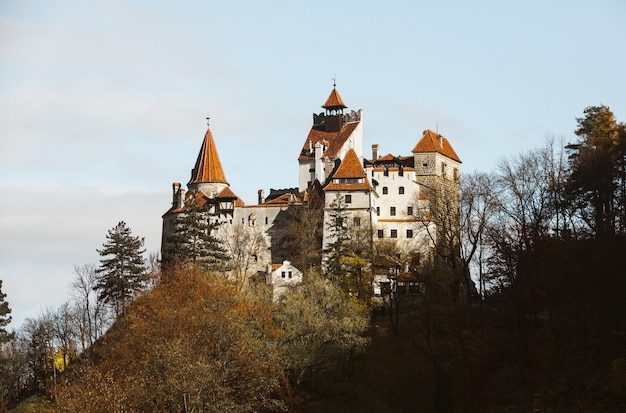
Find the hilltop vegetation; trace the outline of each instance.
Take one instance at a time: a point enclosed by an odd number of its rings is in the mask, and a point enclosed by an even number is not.
[[[419,281],[418,289],[409,295],[392,288],[375,299],[370,288],[374,275],[388,272],[396,283],[402,281],[403,256],[389,239],[369,246],[363,233],[342,232],[341,244],[326,252],[332,256],[332,273],[321,275],[314,264],[322,252],[311,243],[319,235],[294,229],[320,220],[316,211],[298,210],[284,220],[296,223],[282,232],[282,254],[299,258],[307,270],[304,283],[275,302],[263,283],[251,283],[246,289],[209,266],[179,262],[161,269],[152,259],[139,283],[107,302],[92,290],[99,285],[95,267],[79,267],[73,288],[75,300],[53,312],[29,320],[15,338],[1,333],[4,342],[1,380],[3,400],[8,405],[33,392],[44,396],[36,404],[38,411],[145,412],[247,412],[251,411],[340,412],[626,412],[626,193],[626,125],[617,122],[607,106],[588,107],[575,130],[580,140],[566,144],[550,138],[544,146],[501,161],[493,172],[473,172],[462,177],[458,257],[450,257],[451,248],[436,248],[432,266],[412,275]],[[8,307],[0,302],[0,327],[5,326]],[[454,233],[439,242],[454,242]]]

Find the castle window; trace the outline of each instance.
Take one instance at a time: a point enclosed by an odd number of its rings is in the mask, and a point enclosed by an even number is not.
[[[399,194],[401,195],[405,193],[405,189],[402,185],[400,188],[399,186]]]
[[[378,238],[382,239],[384,236],[384,230],[378,230],[377,233]]]
[[[404,166],[400,165],[398,170],[398,174],[399,176],[403,176],[403,167]]]
[[[454,180],[457,184],[460,180],[460,175],[459,170],[458,168],[454,168],[453,172]]]
[[[413,238],[413,230],[411,229],[407,229],[406,232],[406,238]]]
[[[281,276],[281,278],[285,278],[286,274],[286,272],[284,271],[282,271]]]
[[[396,214],[396,207],[392,207],[394,206],[390,207],[390,216],[395,216]]]
[[[268,217],[265,217],[265,223],[267,226],[269,219]]]
[[[382,190],[383,195],[389,194],[388,193],[388,187],[383,187]]]
[[[384,169],[384,176],[389,176],[389,171],[387,166],[385,166]]]
[[[345,203],[349,204],[352,203],[352,196],[350,195],[345,195]]]
[[[291,279],[292,277],[292,271],[289,271],[288,274],[288,278]]]
[[[393,238],[397,238],[397,231],[396,229],[392,229],[390,232],[390,237]]]
[[[413,214],[413,208],[412,206],[408,206],[407,209],[407,214],[408,216],[412,216]]]
[[[447,175],[447,164],[443,163],[442,164],[442,168],[441,172],[444,177]]]
[[[361,218],[359,217],[354,217],[353,220],[353,225],[356,227],[360,227],[361,225]]]
[[[376,207],[376,212],[377,216],[380,216],[380,207]]]

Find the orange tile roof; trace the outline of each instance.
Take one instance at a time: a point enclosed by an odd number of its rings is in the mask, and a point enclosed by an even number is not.
[[[353,148],[349,149],[341,163],[332,178],[365,178],[366,175],[361,165],[361,163]]]
[[[207,183],[227,183],[225,176],[217,150],[211,131],[207,129],[196,163],[192,171],[192,175],[188,184]]]
[[[229,188],[231,187],[226,187],[216,195],[216,198],[238,198],[238,196]]]
[[[358,157],[353,149],[349,149],[341,163],[333,175],[331,182],[323,190],[332,190],[336,191],[345,190],[371,190],[372,188],[369,182]],[[363,181],[358,183],[333,183],[334,179],[363,179]]]
[[[334,87],[324,105],[322,105],[322,108],[328,109],[337,108],[347,108],[335,87]]]
[[[339,151],[343,145],[349,138],[360,122],[353,122],[343,125],[339,132],[327,132],[313,128],[310,131],[301,151],[301,155],[299,156],[298,160],[314,159],[314,152],[309,154],[308,155],[309,141],[310,139],[313,149],[317,143],[326,140],[328,144],[324,156],[332,158],[337,156]]]
[[[458,162],[462,162],[446,138],[430,130],[425,130],[421,139],[412,150],[413,153],[436,152]],[[440,142],[439,137],[441,137],[443,142],[443,146]]]

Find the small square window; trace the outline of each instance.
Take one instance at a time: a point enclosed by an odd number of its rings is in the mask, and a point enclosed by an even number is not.
[[[361,219],[360,217],[357,217],[353,218],[353,225],[356,227],[360,227],[361,225]]]
[[[406,232],[406,238],[413,238],[413,230],[411,229],[407,229]]]
[[[349,204],[352,203],[352,196],[350,195],[345,195],[345,203]]]
[[[384,230],[378,230],[377,233],[378,238],[381,238],[381,240],[384,236]]]
[[[392,229],[390,232],[390,237],[393,238],[397,238],[397,231],[396,229]]]

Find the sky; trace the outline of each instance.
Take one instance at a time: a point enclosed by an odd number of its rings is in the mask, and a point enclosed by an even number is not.
[[[618,121],[626,122],[626,4],[623,0],[433,1],[223,1],[138,1],[0,0],[0,279],[13,313],[9,329],[18,330],[26,317],[36,317],[68,300],[74,266],[100,263],[96,249],[104,244],[107,231],[123,219],[136,236],[144,237],[147,252],[159,252],[162,214],[171,206],[171,182],[187,183],[207,127],[207,116],[230,187],[247,203],[255,204],[257,189],[298,187],[297,157],[312,124],[312,114],[320,112],[336,78],[337,88],[349,109],[363,109],[364,155],[369,158],[372,143],[380,144],[380,154],[408,155],[426,128],[446,136],[463,162],[462,173],[493,170],[498,160],[540,147],[548,137],[575,141],[576,120],[589,105],[609,105]]]

